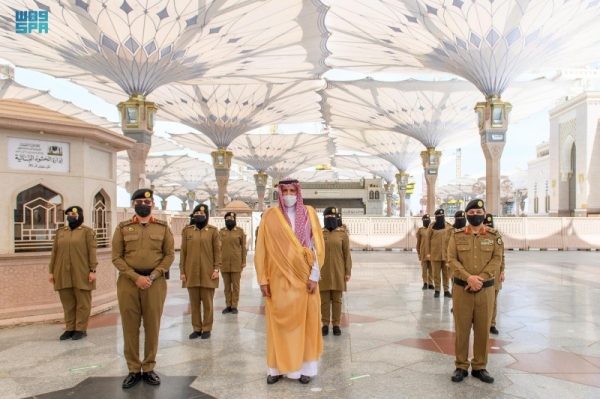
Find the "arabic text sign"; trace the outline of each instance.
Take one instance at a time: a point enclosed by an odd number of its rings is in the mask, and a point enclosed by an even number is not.
[[[7,146],[8,152],[7,156],[9,169],[26,170],[39,172],[44,171],[69,173],[69,143],[25,139],[9,137]]]

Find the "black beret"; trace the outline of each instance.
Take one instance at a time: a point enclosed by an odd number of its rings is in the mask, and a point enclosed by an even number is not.
[[[67,208],[66,207],[65,214],[66,214],[69,212],[71,212],[79,214],[83,214],[83,210],[81,207],[77,206],[71,206]]]
[[[341,219],[342,217],[341,211],[340,213],[339,211],[336,215],[338,219]]]
[[[236,218],[236,214],[233,212],[227,212],[226,214],[225,212],[224,219],[225,219],[230,216],[233,217],[234,221]]]
[[[422,220],[430,219],[430,215],[429,214],[425,214],[422,216]]]
[[[199,204],[193,209],[192,214],[196,212],[201,211],[205,213],[206,215],[208,212],[209,207],[205,204]]]
[[[463,217],[464,219],[465,215],[465,212],[461,210],[460,210],[456,212],[454,216],[455,218],[459,217]]]
[[[434,214],[436,215],[434,216],[443,216],[445,213],[443,209],[440,209],[436,210]]]
[[[493,215],[488,213],[489,214],[486,214],[484,222],[483,222],[485,225],[493,227],[494,225]]]
[[[337,214],[337,210],[336,207],[333,207],[331,206],[324,209],[323,215],[333,215],[337,217],[336,212]]]
[[[483,200],[479,199],[473,199],[475,200],[471,200],[467,205],[465,209],[465,212],[469,211],[471,209],[485,209]]]
[[[137,189],[131,196],[131,201],[138,199],[153,199],[153,190],[152,190],[148,188]]]

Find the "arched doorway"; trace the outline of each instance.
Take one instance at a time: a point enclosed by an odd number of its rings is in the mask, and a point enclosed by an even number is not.
[[[108,196],[104,190],[100,190],[94,197],[93,201],[92,218],[92,227],[96,234],[99,249],[102,248],[108,247],[110,239],[110,201]]]
[[[568,176],[568,203],[570,215],[572,217],[574,216],[576,207],[576,148],[575,143],[573,143],[570,152],[570,163],[569,161],[570,168],[570,172]]]
[[[63,199],[60,194],[40,184],[38,184],[23,191],[18,194],[16,200],[16,207],[14,211],[14,232],[15,252],[28,252],[51,251],[56,230],[64,225]]]

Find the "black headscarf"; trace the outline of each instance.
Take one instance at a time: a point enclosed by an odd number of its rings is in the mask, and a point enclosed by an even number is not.
[[[445,211],[443,209],[439,209],[434,212],[435,217],[435,222],[432,227],[432,229],[437,230],[441,230],[445,228]]]
[[[82,225],[84,220],[83,210],[81,207],[77,206],[69,206],[65,211],[65,215],[69,212],[77,213],[78,217],[78,218],[75,222],[71,222],[66,219],[65,222],[69,227],[72,231],[73,230]]]
[[[461,210],[456,212],[454,216],[455,220],[453,226],[455,228],[462,228],[466,227],[466,222],[467,222],[465,214],[465,212]]]
[[[190,224],[194,224],[198,229],[202,229],[207,226],[209,218],[209,209],[207,205],[203,204],[198,204],[193,210],[191,215],[190,213]],[[204,221],[202,222],[196,222],[194,219],[194,213],[198,212],[198,211],[202,210],[206,216]]]

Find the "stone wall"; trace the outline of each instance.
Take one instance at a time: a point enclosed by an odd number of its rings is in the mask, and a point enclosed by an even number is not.
[[[50,259],[50,252],[43,252],[39,253],[24,253],[0,255],[0,326],[13,325],[44,321],[59,321],[63,319],[63,312],[59,297],[48,280],[48,266]],[[117,272],[111,261],[111,248],[107,249],[98,249],[97,254],[98,261],[97,274],[97,289],[92,292],[92,314],[97,314],[117,305],[116,286]]]

